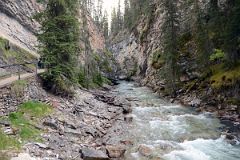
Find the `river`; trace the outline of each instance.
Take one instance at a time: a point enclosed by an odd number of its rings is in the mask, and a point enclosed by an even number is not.
[[[129,149],[125,155],[125,160],[194,160],[240,160],[240,145],[230,145],[221,134],[220,128],[222,127],[218,119],[209,113],[203,113],[201,114],[197,113],[189,107],[185,107],[177,104],[172,104],[162,99],[156,94],[146,87],[138,87],[135,83],[122,81],[113,92],[113,94],[135,98],[137,101],[133,102],[133,121],[129,127],[128,134],[123,137],[132,141],[134,145]],[[151,150],[151,154],[147,158],[138,152],[139,145],[143,145]]]

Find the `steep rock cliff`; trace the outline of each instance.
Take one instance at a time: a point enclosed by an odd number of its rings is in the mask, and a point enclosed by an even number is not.
[[[34,20],[33,21],[33,17],[35,14],[43,9],[43,6],[36,2],[36,0],[21,0],[23,1],[15,0],[1,0],[0,3],[0,17],[1,21],[0,26],[0,36],[3,37],[25,49],[32,52],[36,52],[37,39],[34,34],[36,33],[38,28],[40,27],[38,23]]]

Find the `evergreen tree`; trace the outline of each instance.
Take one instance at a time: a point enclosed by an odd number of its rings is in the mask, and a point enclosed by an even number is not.
[[[208,37],[207,31],[207,27],[206,29],[203,19],[204,15],[199,5],[199,0],[194,0],[193,7],[193,28],[193,34],[197,49],[197,51],[199,59],[199,63],[201,67],[202,67],[208,64],[210,55],[212,52],[211,43]]]
[[[207,27],[209,38],[215,47],[216,48],[220,48],[224,40],[223,39],[223,33],[225,29],[224,25],[225,21],[223,18],[224,18],[221,13],[218,4],[218,0],[210,0],[209,3],[207,12],[208,14],[207,20],[207,24],[208,28]]]
[[[131,24],[131,18],[130,9],[130,5],[129,0],[125,0],[124,3],[124,27],[126,28],[130,28]]]
[[[111,34],[115,35],[117,33],[118,29],[117,15],[116,10],[114,7],[111,14]]]
[[[179,22],[177,12],[177,2],[173,0],[164,0],[163,5],[165,13],[164,23],[162,27],[162,28],[164,35],[164,55],[166,63],[165,62],[166,66],[165,65],[167,75],[166,77],[171,90],[171,92],[173,92],[174,93],[176,89],[177,71],[177,67],[178,49],[178,45],[177,40],[179,28]]]
[[[90,35],[88,28],[88,24],[87,20],[89,15],[88,16],[88,11],[86,7],[87,5],[85,1],[82,1],[81,14],[82,23],[81,25],[82,29],[80,33],[81,33],[81,41],[82,41],[84,45],[83,44],[84,50],[83,48],[84,60],[84,70],[82,74],[80,72],[79,78],[80,76],[83,77],[78,79],[80,80],[79,82],[80,84],[87,88],[89,87],[89,84],[91,80],[91,69],[92,71],[91,62],[92,62],[91,55],[92,51],[89,39],[89,35]]]
[[[228,64],[231,67],[237,64],[239,60],[240,56],[240,1],[238,0],[232,0],[228,2],[227,11],[227,16],[226,14],[227,20],[225,34],[224,38],[225,38],[224,44],[224,48],[226,52],[227,56],[227,60]]]
[[[102,22],[104,37],[107,38],[108,36],[109,29],[108,26],[108,14],[106,10],[105,9],[103,18]]]
[[[103,25],[102,21],[103,17],[103,0],[98,0],[97,3],[97,5],[95,9],[94,18],[95,23],[99,28],[103,28],[103,26],[101,25]]]
[[[40,44],[40,52],[45,64],[47,70],[44,74],[43,78],[47,83],[47,87],[53,91],[58,94],[66,94],[69,90],[69,86],[75,82],[76,78],[75,73],[76,61],[79,50],[79,26],[77,18],[75,17],[77,10],[78,2],[74,0],[48,0],[46,10],[39,14],[37,18],[41,24],[41,31],[38,37]]]
[[[121,11],[121,7],[120,0],[118,2],[118,7],[116,12],[116,8],[113,8],[111,16],[111,34],[116,35],[119,31],[123,29],[124,24],[124,20],[123,15]]]
[[[125,28],[127,27],[130,31],[138,21],[141,16],[145,16],[150,19],[154,17],[152,17],[152,11],[154,10],[154,6],[152,6],[152,2],[151,2],[148,0],[125,0],[124,3],[125,10],[124,15],[122,22]]]
[[[117,23],[116,21],[117,25],[118,26],[116,26],[118,31],[123,29],[123,18],[121,10],[121,3],[120,2],[122,1],[119,0],[118,3],[117,16]]]

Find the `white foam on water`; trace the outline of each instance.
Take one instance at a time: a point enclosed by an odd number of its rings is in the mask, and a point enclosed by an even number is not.
[[[164,158],[168,160],[210,160],[210,157],[208,156],[204,153],[200,151],[195,149],[192,147],[187,147],[189,148],[185,148],[185,150],[181,150],[173,151],[170,153],[165,155]]]
[[[152,112],[156,110],[158,108],[154,107],[134,107],[134,110],[137,112],[144,112],[142,113],[148,112]]]
[[[154,147],[159,147],[160,146],[162,148],[169,148],[178,149],[182,149],[182,148],[177,142],[171,141],[161,140],[157,140],[152,142]]]
[[[163,128],[163,127],[167,129],[167,128],[171,130],[173,129],[176,130],[184,130],[184,127],[188,126],[187,125],[178,120],[167,121],[163,120],[151,120],[153,121],[149,121],[150,127],[153,129]]]
[[[239,160],[240,158],[239,149],[226,142],[224,136],[223,136],[218,139],[215,140],[211,139],[197,139],[193,141],[186,141],[182,143],[178,144],[184,149],[182,150],[175,150],[166,155],[165,154],[163,158],[167,160]]]
[[[162,144],[172,146],[176,146],[179,144],[173,141],[159,140],[157,140],[152,143],[157,144]]]
[[[140,157],[138,152],[134,152],[136,153],[131,153],[132,158],[136,159],[140,159],[138,158]]]
[[[183,106],[179,105],[173,104],[175,105],[162,105],[161,108],[168,109],[180,109],[178,108],[182,109],[182,107]]]
[[[171,152],[168,154],[164,155],[164,158],[168,160],[208,160],[211,158],[203,152],[195,148],[190,144],[187,142],[183,142],[185,143],[178,144],[184,149],[182,150],[175,150]]]
[[[205,119],[207,120],[207,117],[203,114],[196,115],[192,114],[183,114],[181,115],[171,115],[167,116],[170,117],[168,118],[175,121],[180,119],[183,118],[189,118],[187,117],[191,118],[194,118],[202,120]]]

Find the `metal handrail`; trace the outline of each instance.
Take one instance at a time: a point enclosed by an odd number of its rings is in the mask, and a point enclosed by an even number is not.
[[[33,61],[31,62],[27,62],[23,63],[13,64],[8,65],[0,66],[0,68],[6,68],[14,66],[18,66],[18,72],[17,71],[18,75],[18,79],[20,80],[21,78],[20,67],[19,66],[22,66],[28,64],[35,64],[36,68],[35,72],[37,76],[38,65],[38,61]]]
[[[14,66],[22,66],[28,64],[35,64],[39,63],[36,61],[34,62],[28,62],[15,64],[6,65],[0,66],[0,68],[6,68]]]

